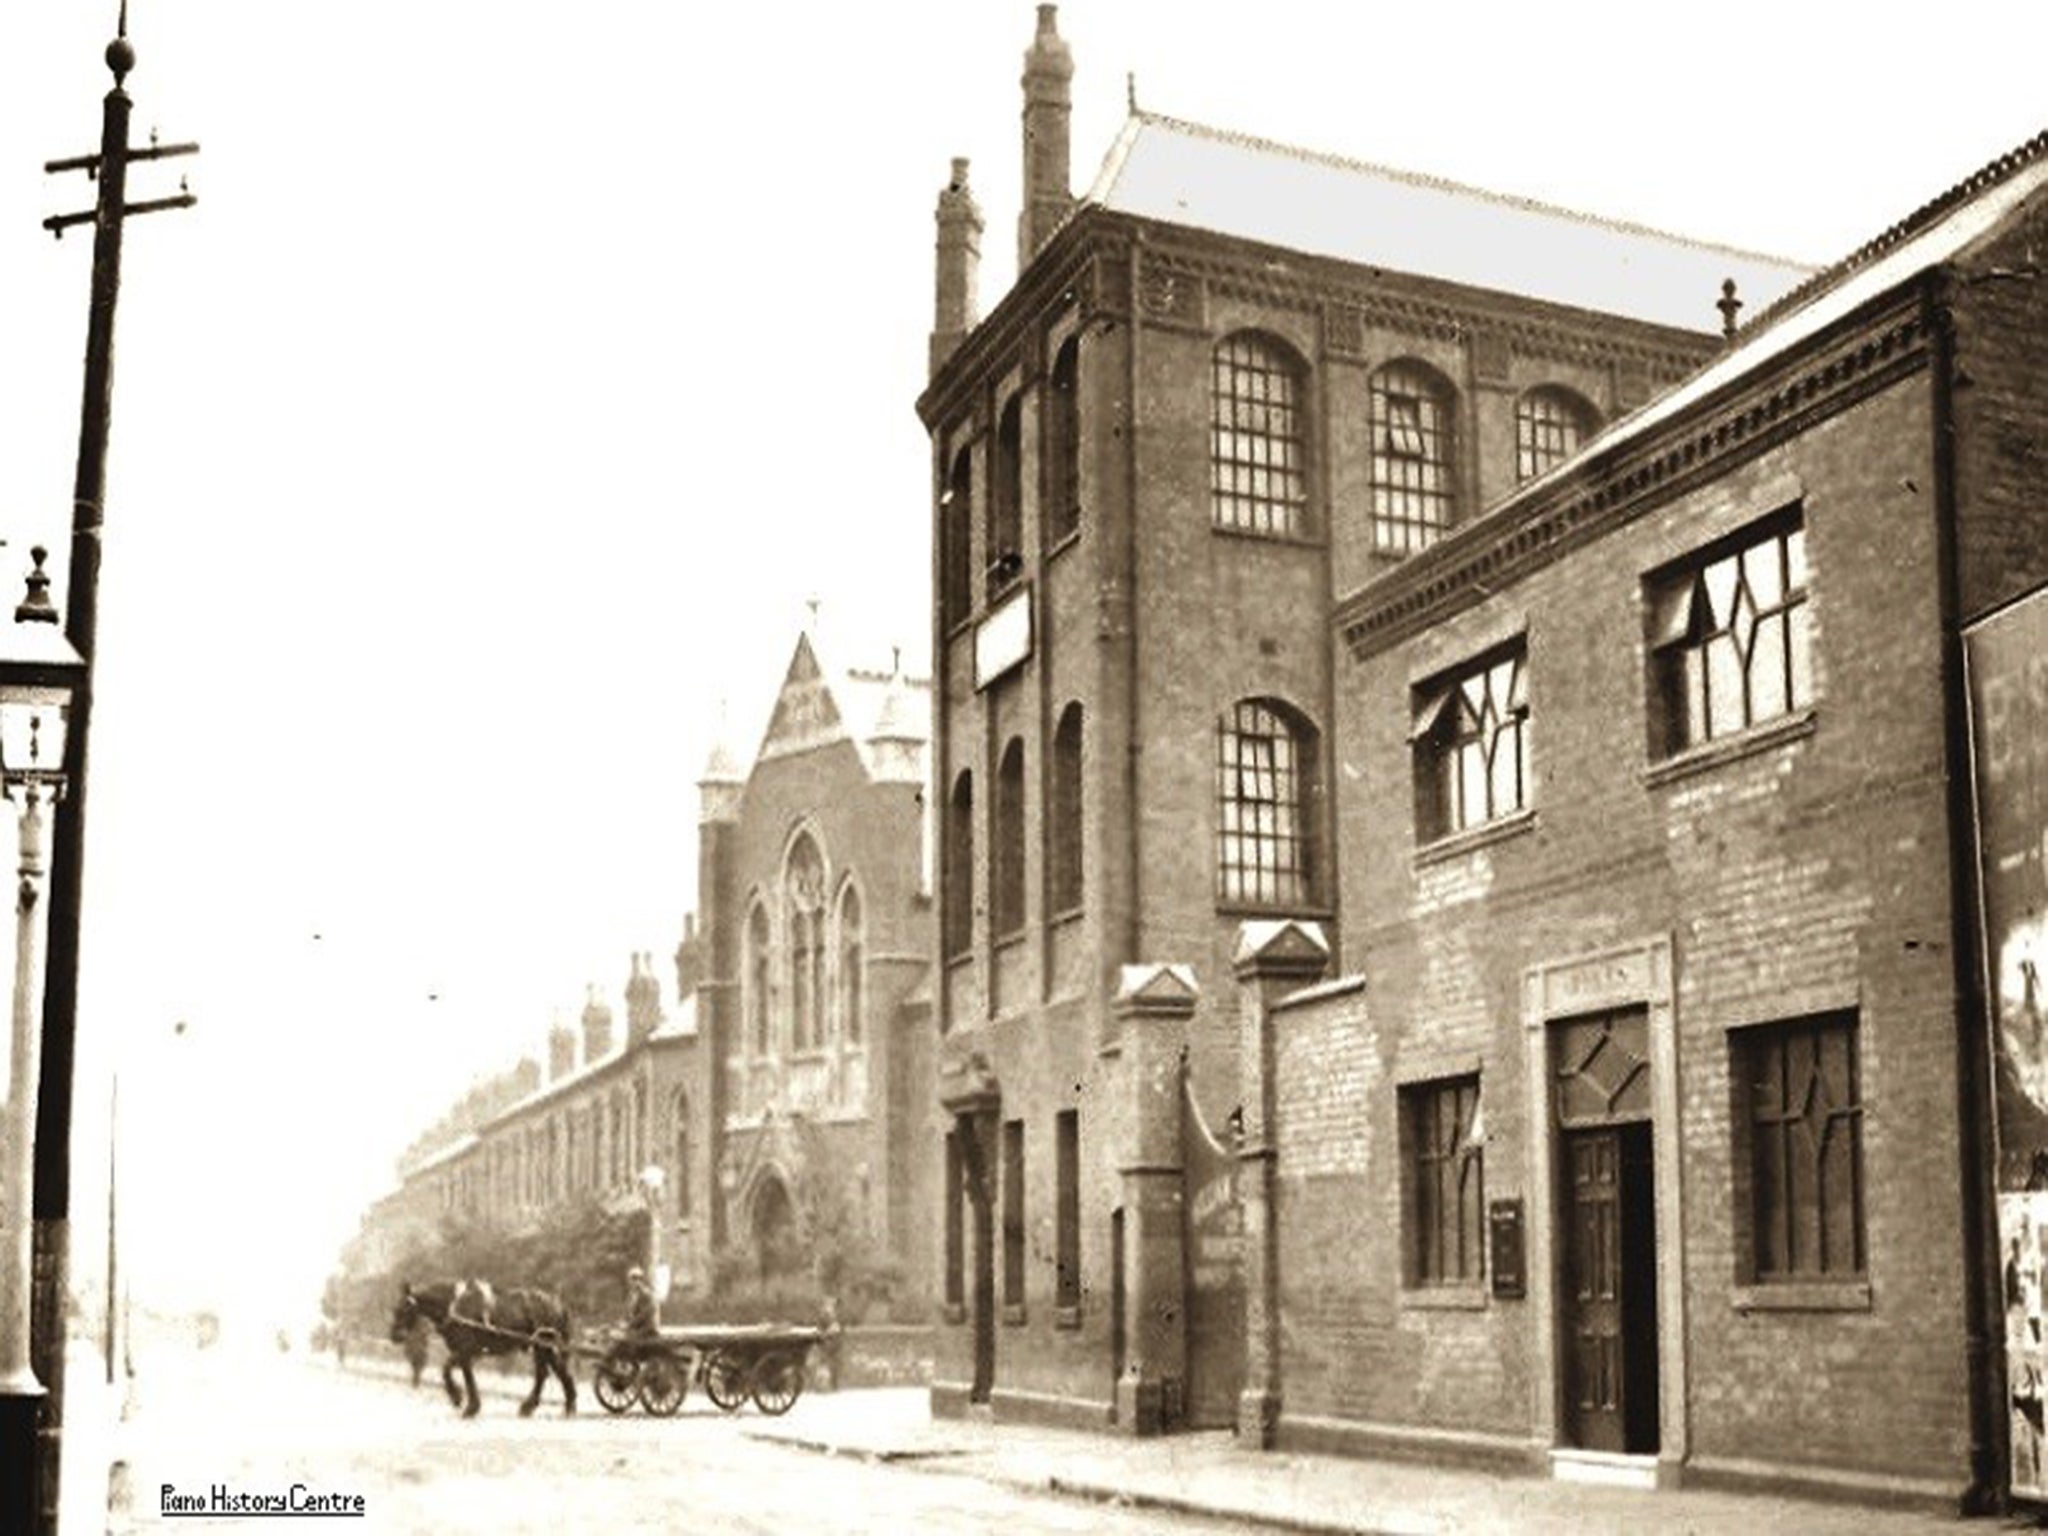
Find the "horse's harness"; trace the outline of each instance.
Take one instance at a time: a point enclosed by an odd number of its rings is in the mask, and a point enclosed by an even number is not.
[[[481,1279],[460,1281],[449,1303],[446,1320],[470,1330],[500,1339],[511,1340],[521,1347],[558,1349],[563,1343],[559,1332],[551,1326],[543,1326],[529,1333],[499,1327],[491,1320],[496,1298],[490,1283]],[[462,1311],[463,1302],[473,1299],[477,1305],[474,1314]]]

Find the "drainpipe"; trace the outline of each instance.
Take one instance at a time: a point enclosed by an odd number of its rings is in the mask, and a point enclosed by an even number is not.
[[[1941,684],[1946,745],[1953,969],[1958,1008],[1957,1069],[1970,1481],[1964,1496],[1964,1513],[1980,1514],[2004,1507],[2008,1450],[2003,1430],[2007,1385],[2002,1340],[1995,1346],[1987,1324],[2001,1315],[1991,1063],[1991,1026],[1984,985],[1983,936],[1979,921],[1972,755],[1961,632],[1963,613],[1958,550],[1954,394],[1953,274],[1938,273],[1923,294],[1922,314],[1930,339],[1933,468],[1941,635]]]

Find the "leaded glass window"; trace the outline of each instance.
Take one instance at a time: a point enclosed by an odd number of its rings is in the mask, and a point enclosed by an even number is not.
[[[1858,1077],[1856,1016],[1846,1012],[1742,1030],[1731,1036],[1740,1104],[1739,1127],[1747,1133],[1746,1166],[1750,1187],[1752,1276],[1758,1281],[1860,1278],[1866,1270],[1861,1147],[1862,1107]]]
[[[1525,810],[1529,802],[1528,743],[1529,714],[1524,646],[1516,646],[1421,690],[1415,726],[1419,834],[1426,840],[1474,828]]]
[[[1798,520],[1781,521],[1652,582],[1653,642],[1664,750],[1667,754],[1735,733],[1806,707],[1812,700],[1812,661],[1804,528]]]
[[[1484,1226],[1483,1147],[1478,1076],[1471,1076],[1402,1088],[1401,1098],[1408,1190],[1408,1284],[1420,1287],[1471,1284],[1482,1279]]]

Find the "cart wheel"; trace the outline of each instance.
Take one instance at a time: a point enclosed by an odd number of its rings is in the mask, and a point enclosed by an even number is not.
[[[786,1413],[802,1393],[804,1382],[804,1363],[801,1355],[790,1350],[766,1354],[756,1366],[751,1378],[751,1392],[754,1402],[763,1413],[776,1416]]]
[[[643,1407],[651,1414],[661,1417],[672,1417],[681,1407],[687,1391],[687,1377],[674,1360],[666,1356],[656,1355],[645,1360],[640,1367],[639,1396]]]
[[[630,1358],[606,1356],[600,1360],[595,1370],[593,1384],[595,1394],[605,1410],[614,1415],[624,1414],[633,1406],[639,1386],[639,1365]]]
[[[725,1412],[736,1411],[745,1403],[748,1393],[748,1373],[740,1359],[727,1351],[715,1351],[707,1358],[702,1369],[702,1377],[706,1394],[715,1405]]]

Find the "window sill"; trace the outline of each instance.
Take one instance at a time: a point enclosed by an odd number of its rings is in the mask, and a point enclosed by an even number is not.
[[[1526,808],[1489,822],[1435,839],[1417,848],[1413,855],[1413,863],[1418,868],[1452,859],[1477,849],[1518,836],[1533,830],[1536,824],[1535,811]]]
[[[1736,1285],[1733,1294],[1733,1308],[1739,1313],[1764,1312],[1828,1312],[1871,1311],[1872,1293],[1868,1281],[1847,1280],[1839,1281],[1801,1280]]]
[[[944,968],[948,971],[962,970],[971,967],[974,957],[971,948],[948,956],[943,961]]]
[[[1085,907],[1076,906],[1055,912],[1045,920],[1049,931],[1077,925],[1085,914]]]
[[[1325,541],[1318,537],[1304,532],[1270,531],[1217,523],[1212,518],[1211,532],[1219,536],[1265,544],[1286,546],[1307,549],[1322,549]]]
[[[1219,917],[1249,919],[1295,919],[1304,921],[1327,922],[1334,919],[1335,911],[1332,906],[1313,904],[1264,904],[1218,899],[1215,909]]]
[[[1054,1329],[1070,1331],[1077,1330],[1082,1326],[1082,1312],[1079,1305],[1063,1305],[1055,1308],[1053,1322]]]
[[[1399,1305],[1405,1310],[1446,1311],[1485,1311],[1488,1299],[1483,1283],[1471,1282],[1439,1286],[1421,1286],[1405,1288],[1399,1294]]]
[[[1025,1303],[1004,1303],[1001,1312],[1001,1320],[1005,1326],[1024,1326],[1027,1321],[1027,1313]]]
[[[941,1309],[941,1318],[944,1323],[950,1325],[959,1325],[965,1323],[967,1314],[963,1303],[944,1303]]]
[[[1076,526],[1056,539],[1046,551],[1045,559],[1048,564],[1080,542],[1082,530],[1079,524],[1081,515],[1078,508],[1075,513]]]
[[[993,948],[996,953],[1000,954],[1023,945],[1026,935],[1026,930],[1020,927],[1000,935],[993,940]]]
[[[1642,777],[1646,787],[1655,788],[1765,751],[1785,743],[1812,735],[1816,725],[1816,712],[1811,705],[1803,709],[1727,737],[1711,740],[1645,767]]]

